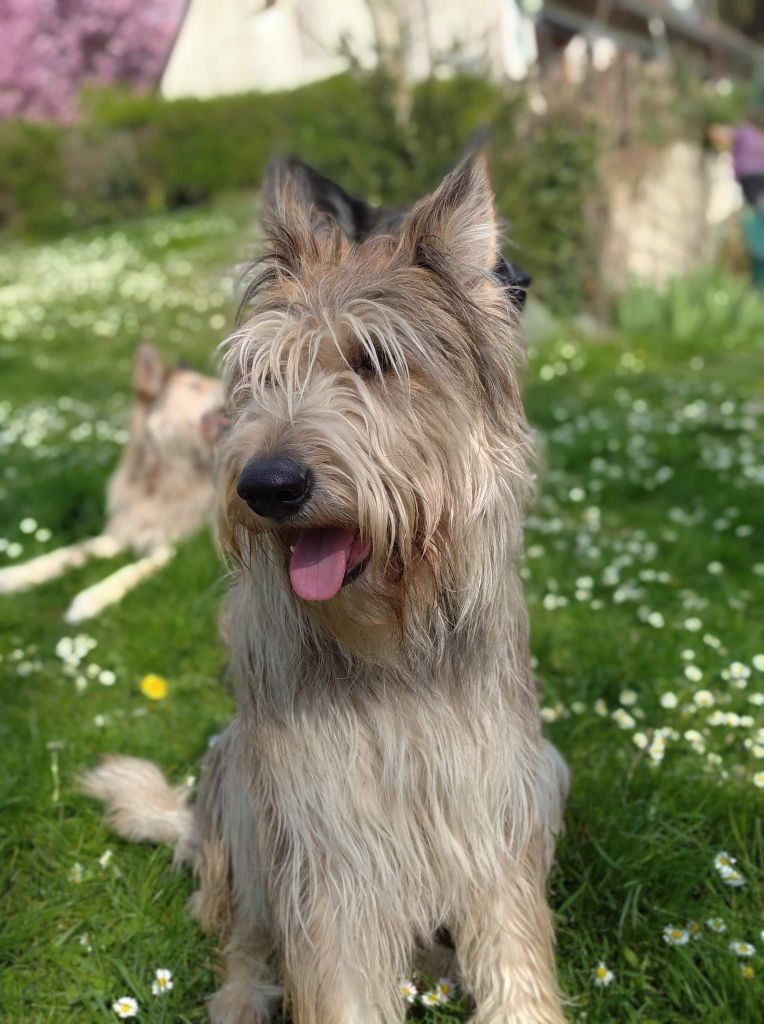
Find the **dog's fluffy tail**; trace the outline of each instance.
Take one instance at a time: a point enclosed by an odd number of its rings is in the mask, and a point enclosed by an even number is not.
[[[83,792],[106,803],[108,824],[122,837],[133,841],[159,843],[174,846],[176,863],[189,860],[193,850],[195,834],[194,814],[189,804],[190,788],[186,786],[171,787],[157,766],[146,760],[129,757],[106,755],[99,766],[87,772],[79,781]]]

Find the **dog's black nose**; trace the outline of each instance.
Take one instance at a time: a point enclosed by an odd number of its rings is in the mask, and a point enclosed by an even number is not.
[[[237,485],[237,493],[257,515],[273,519],[281,520],[298,511],[309,498],[311,486],[311,475],[309,469],[288,456],[274,456],[252,459],[246,464],[239,477]]]

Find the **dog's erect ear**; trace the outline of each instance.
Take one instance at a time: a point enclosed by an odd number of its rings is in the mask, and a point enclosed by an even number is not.
[[[488,176],[485,152],[476,152],[451,171],[434,193],[417,203],[403,224],[403,244],[409,248],[413,262],[425,265],[446,267],[449,272],[466,283],[495,268],[498,256],[498,229],[493,195]]]
[[[158,351],[150,344],[142,342],[135,351],[133,380],[134,390],[139,398],[149,401],[159,396],[167,379],[168,371]]]
[[[368,234],[374,222],[376,210],[362,199],[352,196],[340,186],[309,165],[294,157],[285,157],[272,160],[266,171],[263,192],[263,200],[266,213],[272,217],[281,215],[287,202],[296,203],[303,207],[313,228],[319,227],[322,220],[329,217],[337,224],[351,241],[359,241]]]

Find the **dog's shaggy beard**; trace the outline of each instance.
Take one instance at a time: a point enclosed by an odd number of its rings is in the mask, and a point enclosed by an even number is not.
[[[232,964],[262,926],[250,892],[263,881],[288,993],[299,1023],[397,1021],[403,1016],[395,982],[410,971],[412,950],[445,923],[452,929],[468,982],[482,1006],[481,1024],[503,1023],[516,1003],[519,1022],[559,1022],[551,958],[551,930],[543,896],[543,833],[559,815],[560,785],[544,782],[536,699],[529,666],[525,607],[515,567],[529,485],[527,429],[515,379],[521,355],[512,310],[491,274],[497,251],[492,199],[483,169],[472,163],[411,212],[398,234],[352,245],[285,185],[272,194],[267,225],[272,252],[250,293],[251,317],[229,341],[224,365],[232,425],[224,445],[220,540],[237,565],[226,614],[241,714],[213,755],[201,801],[230,808],[218,827],[233,887],[218,883],[239,910],[231,945]],[[290,549],[303,528],[342,527],[371,543],[368,565],[329,600],[301,600],[290,583]],[[248,459],[281,452],[309,467],[315,482],[310,499],[284,523],[255,515],[236,491]],[[251,805],[238,797],[242,773],[248,780]],[[556,810],[543,814],[545,784]],[[232,981],[219,999],[236,999]]]

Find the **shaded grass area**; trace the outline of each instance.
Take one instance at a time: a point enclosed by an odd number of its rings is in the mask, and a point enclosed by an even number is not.
[[[764,766],[761,611],[764,606],[764,402],[764,348],[754,335],[715,318],[712,332],[673,337],[657,329],[592,343],[566,336],[531,349],[527,391],[530,413],[543,438],[543,485],[528,526],[526,574],[547,734],[562,748],[575,774],[566,828],[550,889],[558,921],[559,964],[571,1021],[756,1023],[762,1017],[762,882],[764,790],[754,780]],[[154,758],[178,781],[196,773],[208,742],[233,709],[215,620],[225,581],[208,536],[187,543],[169,567],[82,631],[66,627],[60,617],[72,595],[120,564],[99,562],[29,595],[0,599],[2,715],[0,719],[0,858],[4,911],[0,924],[2,1020],[29,1022],[105,1021],[117,996],[135,996],[143,1022],[203,1021],[204,999],[218,985],[216,943],[202,936],[185,911],[191,880],[170,870],[171,853],[121,843],[101,824],[98,809],[76,793],[75,776],[106,750]],[[122,231],[78,237],[47,247],[17,248],[0,257],[0,564],[8,564],[99,530],[104,486],[125,435],[131,350],[140,337],[208,369],[214,345],[233,322],[233,265],[251,246],[252,204],[240,199],[210,210],[143,222]],[[56,650],[61,639],[79,631],[97,642],[70,676]],[[467,1019],[466,1009],[457,1000],[434,1009],[412,1006],[412,1017],[432,1023]],[[169,697],[154,704],[141,695],[139,680],[151,671],[169,679]],[[173,991],[158,999],[150,994],[154,970],[165,967],[175,975]],[[724,850],[746,885],[731,887],[713,863]],[[744,961],[727,948],[732,939],[750,942],[757,952]],[[600,960],[614,973],[610,985],[597,987],[592,972]],[[688,938],[670,946],[662,936],[669,924]],[[718,916],[727,930],[717,934],[705,922]],[[113,686],[98,681],[103,669],[115,673]]]

